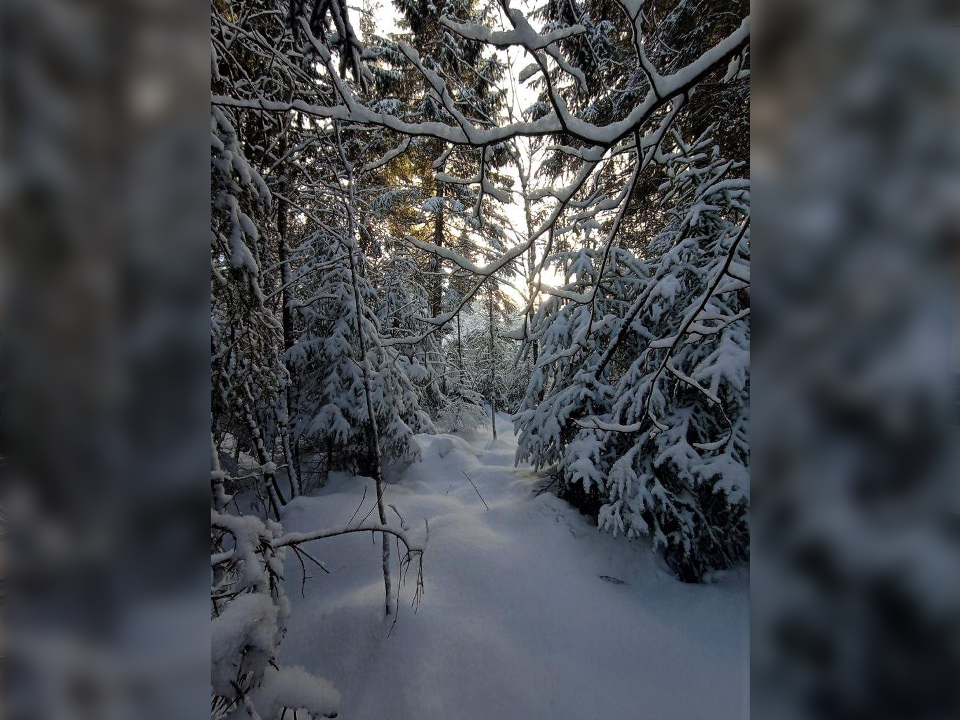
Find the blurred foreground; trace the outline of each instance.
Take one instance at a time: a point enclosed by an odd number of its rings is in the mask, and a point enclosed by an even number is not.
[[[0,712],[6,718],[203,717],[209,704],[209,565],[206,559],[209,398],[208,162],[209,20],[205,6],[183,2],[81,3],[52,0],[3,0],[0,10],[3,91],[2,242],[2,438],[3,582],[2,677]]]
[[[752,618],[752,714],[764,718],[943,718],[959,716],[960,495],[955,457],[960,437],[950,373],[960,370],[957,348],[960,268],[960,56],[960,14],[953,3],[767,0],[754,6],[752,149],[756,218],[753,377],[754,436],[751,612]]]
[[[5,0],[0,8],[3,86],[2,366],[0,521],[3,525],[2,712],[6,718],[201,717],[209,711],[209,571],[205,545],[209,451],[208,109],[209,21],[202,4],[138,1],[110,8],[51,0]],[[752,715],[764,718],[957,718],[960,683],[957,428],[950,374],[960,368],[956,347],[960,269],[959,15],[949,3],[799,0],[754,2],[753,162],[756,199],[753,402],[755,413],[752,597]]]

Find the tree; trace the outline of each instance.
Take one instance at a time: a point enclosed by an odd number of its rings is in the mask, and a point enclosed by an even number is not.
[[[452,117],[437,89],[442,85],[454,110],[482,126],[493,127],[503,109],[505,94],[501,81],[507,69],[501,60],[477,43],[470,43],[443,27],[442,17],[468,18],[480,22],[489,17],[493,7],[485,1],[457,0],[429,3],[418,0],[399,0],[396,4],[402,31],[386,37],[371,33],[367,38],[377,59],[370,66],[381,101],[377,105],[405,120],[449,121]],[[475,256],[485,244],[483,223],[497,213],[491,192],[503,199],[500,188],[507,180],[497,169],[508,160],[503,148],[452,148],[437,139],[424,138],[411,141],[405,153],[380,169],[378,181],[396,189],[393,212],[402,226],[396,228],[399,237],[419,240],[469,256]],[[456,284],[444,255],[429,250],[406,249],[417,260],[427,303],[427,318],[441,315]],[[425,405],[435,417],[446,413],[451,395],[462,401],[462,396],[446,382],[448,362],[443,358],[445,329],[422,340],[422,351],[430,378]],[[423,86],[419,68],[435,77],[437,84]],[[479,189],[463,177],[478,176]]]
[[[688,147],[676,134],[677,150],[665,159],[670,180],[664,193],[668,223],[647,247],[648,261],[621,250],[611,253],[606,268],[598,251],[579,251],[570,261],[570,296],[546,303],[535,320],[533,334],[541,339],[545,356],[538,364],[518,418],[520,455],[539,466],[555,463],[568,495],[597,518],[601,528],[630,537],[649,535],[681,579],[698,582],[711,569],[728,567],[748,556],[746,509],[749,496],[749,340],[747,284],[749,182],[724,178],[732,162],[723,159],[708,137]],[[589,285],[606,288],[594,298],[595,312],[569,298]],[[600,318],[597,329],[587,331]]]
[[[381,345],[381,322],[376,313],[380,299],[369,278],[372,272],[367,260],[351,242],[345,221],[341,227],[327,227],[315,233],[313,254],[328,268],[303,288],[312,296],[300,303],[299,312],[304,319],[304,328],[286,357],[300,379],[297,394],[296,437],[309,447],[328,453],[332,460],[331,468],[372,473],[367,434],[369,423],[364,387],[364,372],[368,372],[374,391],[373,406],[380,433],[380,448],[385,462],[416,459],[418,451],[411,435],[432,430],[432,423],[421,410],[413,385],[397,350]]]
[[[222,109],[212,108],[212,245],[211,260],[212,282],[212,339],[213,421],[222,433],[232,431],[235,438],[246,437],[261,467],[272,465],[269,451],[271,438],[265,435],[253,402],[255,392],[271,409],[276,409],[279,384],[272,364],[277,355],[276,340],[277,320],[264,303],[261,266],[257,256],[261,232],[253,218],[263,214],[271,199],[270,193],[259,174],[249,166],[241,147],[233,123]],[[275,468],[264,474],[267,484],[266,491],[275,516],[279,519],[279,507],[285,500],[276,479]]]

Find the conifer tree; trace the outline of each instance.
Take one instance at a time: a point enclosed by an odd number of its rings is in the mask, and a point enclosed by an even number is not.
[[[676,150],[665,159],[669,180],[663,189],[668,223],[649,244],[644,260],[623,249],[612,250],[604,266],[600,251],[581,250],[568,257],[569,297],[548,300],[535,318],[534,333],[543,349],[517,420],[521,456],[540,466],[556,464],[567,495],[595,515],[601,528],[630,537],[650,536],[682,580],[698,581],[711,569],[725,568],[746,557],[748,550],[746,512],[749,495],[749,364],[748,233],[749,181],[725,178],[732,164],[707,137],[690,146],[675,134]],[[569,298],[591,285],[605,288],[589,305]]]
[[[304,320],[304,327],[297,341],[288,352],[288,359],[301,379],[297,392],[296,434],[300,441],[319,451],[329,453],[333,463],[330,469],[359,471],[369,476],[371,460],[366,435],[368,422],[357,327],[359,321],[367,348],[366,361],[374,390],[374,405],[379,427],[384,461],[413,460],[419,455],[412,434],[432,430],[432,423],[420,409],[416,392],[404,368],[408,363],[398,364],[398,351],[380,345],[381,324],[377,314],[380,298],[370,281],[371,269],[366,258],[352,247],[343,227],[329,227],[314,234],[314,254],[328,267],[309,287],[310,297],[300,305],[299,311]],[[353,253],[360,301],[359,309],[355,304],[350,259]]]

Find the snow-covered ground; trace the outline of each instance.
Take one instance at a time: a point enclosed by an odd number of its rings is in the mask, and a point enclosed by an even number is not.
[[[388,485],[385,501],[396,505],[413,532],[421,532],[428,518],[431,535],[424,559],[425,594],[416,614],[411,606],[413,579],[402,590],[398,622],[384,618],[379,539],[373,544],[369,535],[353,535],[318,541],[306,549],[327,564],[329,576],[307,565],[308,579],[301,595],[302,567],[291,552],[286,559],[286,588],[293,608],[280,660],[333,680],[342,695],[341,717],[350,720],[600,720],[721,720],[748,716],[749,642],[748,579],[744,573],[730,574],[707,586],[684,585],[673,577],[646,545],[601,534],[584,516],[551,494],[533,495],[545,480],[528,467],[513,467],[516,445],[509,422],[503,416],[498,426],[502,436],[494,442],[488,431],[464,435],[416,436],[424,457]],[[283,521],[286,531],[302,531],[345,523],[354,514],[366,484],[367,498],[356,520],[365,516],[376,498],[371,480],[335,474],[315,496],[298,498],[285,509]],[[463,472],[470,475],[489,507],[487,511]]]

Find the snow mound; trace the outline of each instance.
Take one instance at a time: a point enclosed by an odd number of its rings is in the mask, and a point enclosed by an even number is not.
[[[422,465],[447,465],[453,468],[476,464],[478,460],[478,453],[464,438],[450,434],[440,434],[436,435],[420,435],[414,436],[421,450]]]

